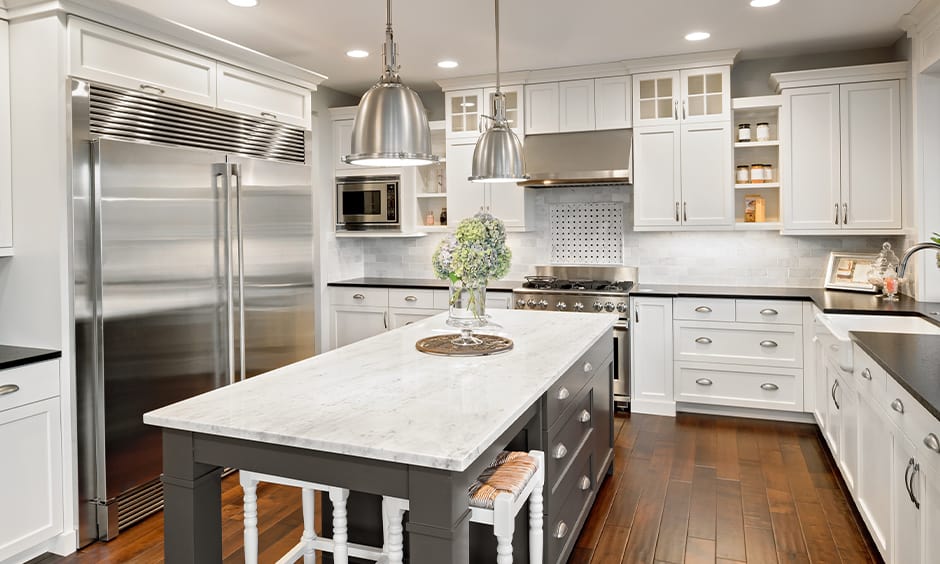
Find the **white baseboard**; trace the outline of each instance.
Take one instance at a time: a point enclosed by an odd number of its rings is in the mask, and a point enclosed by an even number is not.
[[[661,400],[650,400],[631,398],[630,411],[632,413],[665,416],[675,417],[676,413],[676,402]]]
[[[78,530],[71,530],[65,532],[50,540],[51,545],[48,551],[61,556],[66,556],[76,552],[78,543]]]
[[[675,405],[678,412],[747,418],[788,422],[817,424],[814,415],[810,413],[782,411],[752,408],[717,406],[679,402]]]

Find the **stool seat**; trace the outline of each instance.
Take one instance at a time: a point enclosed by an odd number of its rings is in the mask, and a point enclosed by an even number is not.
[[[503,451],[496,458],[480,475],[469,489],[469,503],[471,507],[487,509],[493,509],[495,500],[499,494],[509,493],[515,499],[519,498],[525,487],[538,470],[538,462],[531,454],[524,452],[517,452]]]

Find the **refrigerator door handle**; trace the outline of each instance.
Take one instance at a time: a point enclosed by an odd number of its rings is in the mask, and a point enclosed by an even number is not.
[[[246,377],[246,342],[245,307],[244,246],[244,237],[242,231],[242,216],[241,167],[239,163],[231,164],[230,173],[235,182],[234,186],[236,213],[235,221],[237,233],[237,247],[238,295],[239,329],[239,361],[240,381],[244,381]]]
[[[221,186],[224,211],[223,218],[225,244],[224,249],[224,269],[226,290],[225,294],[226,302],[226,340],[228,344],[226,358],[226,369],[229,383],[235,383],[235,352],[233,344],[235,330],[234,325],[234,289],[233,264],[233,250],[232,241],[233,233],[232,224],[232,194],[231,179],[229,173],[230,166],[226,163],[217,163],[212,165],[212,172],[215,184],[221,179]]]

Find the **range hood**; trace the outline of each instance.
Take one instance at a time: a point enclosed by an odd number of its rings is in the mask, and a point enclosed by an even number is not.
[[[580,185],[611,185],[632,183],[632,129],[534,135],[526,136],[524,144],[524,158],[530,179],[518,185],[529,187],[550,187]]]

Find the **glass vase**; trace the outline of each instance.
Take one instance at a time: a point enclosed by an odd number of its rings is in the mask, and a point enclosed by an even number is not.
[[[476,345],[483,342],[472,335],[473,329],[484,327],[487,323],[485,308],[486,281],[471,283],[460,281],[455,282],[451,281],[449,295],[449,316],[446,324],[461,330],[461,336],[454,340],[454,344],[463,345]]]

